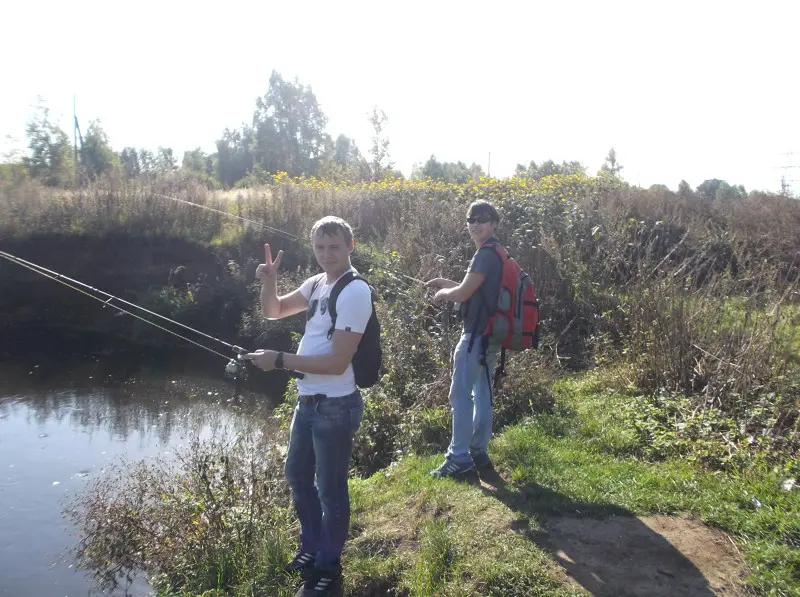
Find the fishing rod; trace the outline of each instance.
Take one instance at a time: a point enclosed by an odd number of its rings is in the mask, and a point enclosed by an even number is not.
[[[161,194],[154,193],[153,195],[157,197],[167,199],[203,209],[242,221],[271,232],[299,244],[304,247],[309,247],[308,243],[304,241],[298,236],[253,220],[200,204]],[[356,255],[351,255],[351,260],[364,265],[377,268],[415,283],[425,285],[425,281],[382,266]]]
[[[0,257],[8,261],[59,283],[86,296],[136,319],[142,321],[205,350],[226,360],[225,375],[237,381],[237,390],[247,377],[246,359],[241,358],[250,351],[239,346],[234,345],[167,317],[79,281],[34,263],[0,250]],[[112,299],[132,308],[134,308],[216,342],[230,349],[236,354],[236,359],[231,357],[143,317],[112,303]],[[301,372],[289,371],[290,376],[300,378],[305,377]],[[109,297],[105,300],[92,292]]]
[[[109,306],[117,307],[109,304],[112,299],[126,305],[140,310],[148,314],[159,318],[193,332],[208,339],[213,340],[233,350],[238,351],[245,350],[240,347],[228,343],[162,315],[93,287],[81,282],[39,265],[0,250],[0,256],[25,268],[43,275],[98,300]],[[68,284],[62,281],[64,281],[74,284],[91,291],[108,297],[107,302]]]

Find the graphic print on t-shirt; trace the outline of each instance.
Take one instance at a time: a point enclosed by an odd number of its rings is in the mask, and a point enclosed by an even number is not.
[[[328,309],[328,303],[329,297],[325,296],[321,300],[317,299],[313,299],[309,305],[308,310],[308,315],[307,319],[309,320],[313,318],[317,311],[319,305],[320,314],[324,316]]]
[[[316,312],[319,300],[315,299],[313,300],[312,300],[308,308],[308,317],[307,319],[309,320],[313,318]]]

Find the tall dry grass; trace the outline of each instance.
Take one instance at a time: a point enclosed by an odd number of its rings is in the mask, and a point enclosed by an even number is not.
[[[334,213],[354,224],[358,244],[354,262],[379,285],[386,299],[385,325],[398,407],[431,404],[442,394],[456,326],[426,304],[424,294],[396,276],[396,272],[422,279],[440,275],[460,280],[473,250],[462,221],[468,204],[478,198],[495,202],[504,218],[498,235],[535,281],[542,310],[542,346],[536,357],[536,367],[580,370],[610,361],[630,364],[630,384],[649,394],[663,390],[690,395],[697,409],[715,408],[749,426],[759,425],[764,432],[797,436],[797,347],[794,331],[800,269],[800,202],[765,194],[734,200],[707,200],[699,196],[638,189],[611,178],[593,178],[571,175],[534,180],[485,180],[459,185],[430,181],[388,181],[345,187],[312,179],[294,180],[278,175],[274,184],[252,189],[209,191],[201,182],[178,178],[148,183],[107,178],[80,191],[53,191],[28,181],[0,186],[0,235],[87,234],[175,235],[215,246],[267,240],[294,256],[295,265],[314,267],[312,255],[302,248],[315,219]],[[174,197],[255,222],[263,229],[211,211],[188,206],[161,196]],[[421,348],[412,356],[405,356],[409,346]],[[765,400],[771,416],[763,416]],[[499,399],[514,401],[509,393]]]

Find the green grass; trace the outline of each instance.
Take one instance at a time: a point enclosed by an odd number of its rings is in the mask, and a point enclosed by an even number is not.
[[[787,292],[774,297],[772,301],[762,306],[754,307],[751,301],[744,297],[728,297],[723,300],[717,300],[720,329],[725,330],[746,327],[748,320],[754,320],[765,326],[774,326],[775,349],[780,358],[794,364],[800,364],[800,304],[779,301],[778,298],[785,299]]]
[[[651,463],[640,459],[634,437],[617,414],[628,397],[604,389],[603,380],[595,376],[558,382],[556,389],[558,400],[555,410],[508,429],[493,441],[492,452],[507,483],[494,493],[476,484],[430,479],[427,473],[438,463],[438,457],[410,457],[366,480],[352,480],[354,538],[349,545],[346,557],[348,595],[374,595],[382,587],[399,586],[400,593],[412,596],[499,595],[507,596],[584,594],[565,581],[555,564],[557,557],[546,548],[544,525],[552,516],[595,517],[688,513],[730,534],[747,561],[749,590],[761,595],[800,595],[800,491],[787,492],[780,487],[781,476],[759,464],[739,473],[704,471],[683,459]]]
[[[462,481],[433,479],[427,473],[441,462],[441,456],[404,455],[399,461],[367,478],[350,480],[352,504],[351,535],[344,552],[345,597],[388,595],[408,597],[502,597],[608,595],[621,586],[633,594],[650,594],[636,584],[638,568],[653,571],[651,576],[674,594],[710,595],[713,579],[702,574],[663,533],[634,516],[681,514],[671,521],[686,537],[689,525],[705,530],[687,515],[731,536],[735,549],[720,534],[696,535],[700,552],[707,549],[713,558],[703,571],[716,570],[714,556],[721,546],[702,542],[720,539],[728,554],[745,571],[748,594],[800,597],[800,490],[786,491],[780,485],[785,475],[757,460],[745,467],[723,471],[704,470],[685,457],[648,462],[637,434],[628,429],[624,412],[633,397],[624,389],[625,370],[609,370],[560,380],[554,386],[555,406],[500,432],[489,448],[499,473]],[[194,549],[184,550],[180,577],[155,579],[161,597],[282,597],[294,595],[300,579],[286,575],[281,568],[294,551],[297,531],[291,512],[275,505],[259,527],[261,551],[240,554],[235,540],[221,549],[209,544],[206,556]],[[703,587],[700,592],[683,592],[681,583],[687,578]],[[618,546],[628,550],[625,561],[618,558],[613,550]],[[675,561],[682,562],[689,575],[676,572]],[[661,565],[667,569],[668,577],[658,577]],[[440,421],[439,411],[430,420]]]
[[[621,507],[636,514],[687,512],[732,534],[746,556],[751,567],[750,584],[761,594],[800,595],[800,491],[787,492],[779,486],[782,478],[764,466],[754,466],[741,473],[706,472],[682,460],[648,463],[623,454],[636,452],[629,435],[613,414],[621,408],[625,398],[572,380],[558,386],[560,405],[575,408],[572,413],[542,415],[534,422],[509,430],[496,441],[495,449],[515,484],[522,486],[534,484],[546,488],[533,514],[545,511],[565,513],[574,508],[602,513]]]
[[[441,457],[409,457],[387,471],[378,473],[369,479],[351,481],[355,536],[348,546],[346,555],[347,585],[351,595],[378,595],[381,588],[395,587],[399,593],[415,597],[470,595],[581,595],[581,591],[565,586],[556,579],[556,566],[546,553],[517,531],[519,515],[501,501],[478,486],[449,480],[443,481],[431,478],[428,474]]]

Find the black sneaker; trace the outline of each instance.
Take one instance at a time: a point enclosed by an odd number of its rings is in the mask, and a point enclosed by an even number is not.
[[[479,472],[488,472],[496,470],[493,463],[490,459],[475,465]]]
[[[305,570],[314,566],[316,555],[298,550],[292,560],[284,566],[284,570],[287,572],[296,572]]]
[[[304,571],[304,584],[298,590],[294,597],[332,597],[340,595],[342,586],[341,579],[341,567],[333,568],[309,568]]]
[[[494,470],[494,466],[491,460],[488,455],[484,452],[480,453],[471,453],[472,458],[474,464],[477,469],[487,471]]]

